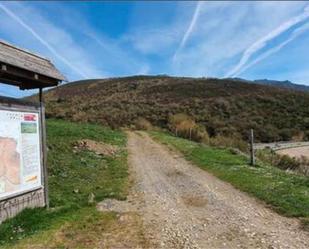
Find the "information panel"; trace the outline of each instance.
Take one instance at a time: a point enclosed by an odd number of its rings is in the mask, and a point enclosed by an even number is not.
[[[29,190],[36,188],[41,186],[41,151],[40,142],[39,119],[39,114],[35,112],[25,112],[0,110],[0,197],[1,199]]]

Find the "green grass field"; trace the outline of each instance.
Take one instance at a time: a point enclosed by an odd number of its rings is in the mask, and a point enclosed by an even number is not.
[[[49,119],[47,123],[50,202],[51,209],[47,210],[43,208],[25,210],[17,216],[0,225],[0,248],[93,248],[99,241],[103,232],[112,233],[120,233],[124,228],[117,223],[117,215],[111,212],[107,213],[98,212],[94,205],[88,204],[88,197],[90,193],[94,194],[97,202],[107,198],[125,199],[129,188],[126,145],[126,135],[120,131],[116,131],[97,125],[81,124]],[[309,178],[289,173],[265,164],[261,164],[256,167],[250,167],[246,157],[234,153],[230,150],[215,148],[159,132],[150,132],[153,138],[181,152],[187,159],[221,179],[230,183],[237,188],[250,194],[262,200],[275,210],[283,215],[302,218],[308,228],[309,206]],[[119,147],[119,152],[113,157],[100,156],[90,151],[74,151],[74,143],[81,139],[90,139],[114,145]],[[130,230],[124,230],[126,234]]]
[[[248,159],[244,156],[233,153],[228,149],[223,149],[215,148],[163,133],[159,132],[151,132],[151,136],[157,140],[179,151],[189,160],[201,168],[206,170],[221,179],[230,183],[237,188],[264,201],[265,203],[270,205],[273,209],[282,214],[288,216],[304,218],[304,224],[308,222],[309,214],[309,178],[307,177],[288,173],[277,168],[268,165],[262,164],[252,167],[248,165]]]
[[[97,227],[101,229],[115,219],[115,214],[111,213],[101,213],[97,211],[94,205],[88,204],[88,197],[90,193],[94,193],[96,202],[107,198],[125,199],[129,183],[128,182],[126,142],[126,137],[124,133],[97,125],[83,124],[74,123],[56,120],[48,120],[47,125],[48,147],[48,161],[50,204],[51,208],[47,210],[43,208],[25,210],[14,218],[6,221],[0,225],[0,246],[6,248],[26,248],[27,243],[42,243],[47,241],[55,243],[56,248],[67,248],[62,244],[64,240],[57,242],[53,241],[54,233],[65,224],[71,229],[73,234],[77,229],[83,233],[95,233]],[[93,152],[84,150],[76,152],[73,149],[73,144],[80,139],[90,139],[118,146],[119,150],[118,154],[112,157],[99,156]],[[77,219],[80,226],[73,226]],[[75,240],[72,236],[71,241]]]

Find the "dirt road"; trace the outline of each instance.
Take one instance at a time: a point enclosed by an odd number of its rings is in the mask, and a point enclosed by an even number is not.
[[[128,147],[129,151],[129,161],[134,179],[135,185],[133,192],[129,198],[129,203],[142,217],[145,233],[153,248],[234,248],[309,248],[309,234],[300,229],[298,220],[282,217],[270,210],[254,199],[235,189],[230,185],[220,180],[186,161],[176,153],[155,142],[146,133],[129,133]],[[126,211],[131,210],[124,204]]]

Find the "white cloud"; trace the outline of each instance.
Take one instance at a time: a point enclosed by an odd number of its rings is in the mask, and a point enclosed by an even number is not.
[[[106,37],[101,30],[96,30],[94,26],[89,23],[84,13],[68,5],[60,3],[55,3],[51,9],[43,9],[35,4],[16,2],[9,2],[5,3],[0,3],[0,19],[2,24],[0,27],[0,36],[5,37],[9,42],[36,52],[55,61],[56,65],[64,74],[69,80],[79,80],[85,78],[98,78],[129,75],[136,74],[148,74],[152,68],[145,62],[145,58],[137,57],[122,39],[117,40]],[[15,96],[22,96],[29,95],[29,92],[21,92],[16,89],[10,89],[6,86],[2,86],[3,92]],[[56,20],[49,17],[55,14],[59,15]],[[46,10],[51,11],[46,14]],[[75,24],[78,19],[78,25]]]
[[[176,46],[178,41],[181,34],[179,30],[176,26],[167,26],[166,27],[154,28],[150,28],[148,29],[142,28],[138,30],[134,30],[127,33],[122,37],[123,42],[127,42],[139,53],[143,55],[165,55],[175,46]]]
[[[100,46],[100,49],[103,49],[104,57],[101,59],[106,58],[102,63],[108,64],[107,68],[108,67],[118,68],[118,75],[113,76],[119,76],[119,74],[125,75],[132,74],[138,74],[141,72],[148,73],[150,70],[150,66],[145,62],[143,58],[139,58],[128,50],[130,49],[125,50],[122,46],[124,45],[122,40],[117,41],[108,39],[97,33],[98,32],[92,31],[89,27],[85,33],[87,36]],[[147,68],[147,70],[144,69]]]
[[[101,24],[95,23],[83,8],[76,8],[70,3],[53,3],[48,5],[27,3],[15,3],[7,2],[2,4],[12,11],[43,39],[60,55],[87,77],[94,78],[112,76],[120,76],[132,74],[164,73],[176,75],[209,76],[219,77],[225,75],[228,68],[234,68],[240,63],[239,56],[246,53],[247,59],[236,71],[240,72],[248,66],[253,58],[258,59],[257,63],[286,46],[276,40],[277,47],[271,47],[264,53],[259,55],[273,39],[280,38],[285,31],[293,32],[292,28],[301,24],[295,17],[302,16],[298,13],[304,12],[305,2],[274,2],[262,1],[252,2],[206,1],[202,3],[190,2],[163,3],[139,4],[132,4],[139,6],[137,10],[130,12],[121,32],[109,35],[99,28]],[[80,75],[49,50],[24,27],[8,18],[0,10],[0,36],[7,37],[19,46],[29,48],[55,60],[57,66],[71,79],[79,79]],[[110,16],[103,16],[98,22],[103,22]]]
[[[42,15],[39,9],[31,7],[28,4],[12,2],[8,2],[4,5],[2,2],[0,8],[10,17],[2,15],[0,16],[2,24],[0,28],[0,31],[7,36],[12,38],[13,43],[32,50],[54,60],[56,64],[69,80],[75,79],[100,77],[104,76],[103,70],[99,70],[92,59],[89,53],[82,45],[81,40],[77,43],[71,35],[71,34],[64,29],[64,27],[59,27]],[[10,10],[14,8],[14,13]],[[12,22],[11,17],[16,22]]]
[[[8,8],[1,3],[0,4],[0,8],[10,17],[17,22],[23,27],[27,30],[40,42],[55,56],[65,63],[68,66],[78,74],[85,78],[87,78],[87,75],[85,74],[77,68],[71,63],[65,57],[58,53],[56,49],[50,45],[46,39],[45,39],[35,31],[34,32],[33,28],[26,23],[16,14],[15,14]]]
[[[110,37],[101,30],[98,29],[99,23],[105,20],[96,20],[98,25],[94,25],[90,21],[88,16],[78,8],[72,8],[71,4],[54,3],[53,8],[61,17],[61,21],[64,27],[72,33],[77,34],[78,42],[81,43],[81,36],[85,39],[83,46],[93,60],[97,67],[102,67],[101,74],[96,74],[100,77],[120,76],[134,74],[144,70],[146,67],[150,68],[146,61],[143,57],[137,55],[135,51],[132,51],[132,46],[128,48],[127,43],[123,38],[121,34],[119,38],[114,38]],[[78,25],[76,25],[76,20],[78,20]],[[102,76],[102,70],[104,73]]]
[[[255,60],[241,68],[242,69],[238,70],[237,75],[239,75],[248,69],[253,66],[279,51],[291,42],[295,40],[296,38],[304,33],[309,30],[309,23],[307,23],[294,30],[287,40],[285,40],[278,45],[274,47],[259,55]]]
[[[171,65],[171,70],[174,75],[209,76],[219,77],[225,75],[227,70],[237,63],[236,58],[245,50],[262,37],[264,37],[283,23],[302,12],[306,3],[304,2],[281,2],[279,5],[278,2],[210,2],[203,3],[199,11],[199,16],[194,28],[190,35],[190,44],[187,43],[185,47],[177,54],[177,63]],[[181,24],[187,28],[187,21]],[[189,12],[188,7],[182,11]],[[178,27],[182,25],[177,23]]]
[[[202,2],[198,1],[191,20],[188,28],[184,34],[184,36],[183,36],[179,46],[176,51],[173,57],[173,61],[175,62],[176,61],[178,52],[184,47],[191,34],[193,31],[197,21],[201,8]]]
[[[305,20],[309,17],[309,11],[307,6],[304,10],[304,12],[299,15],[296,16],[291,18],[283,23],[278,27],[276,29],[272,30],[265,36],[264,36],[256,41],[245,50],[239,62],[233,69],[228,72],[225,76],[226,77],[236,76],[242,69],[254,53],[256,53],[262,49],[267,45],[267,43],[280,35],[291,28],[299,23],[300,23]]]
[[[125,33],[121,36],[121,40],[132,48],[134,52],[144,57],[151,56],[163,58],[166,63],[174,54],[176,49],[179,45],[182,38],[187,29],[189,23],[192,18],[192,14],[197,4],[193,2],[154,2],[150,3],[136,4],[132,11],[131,17],[128,22],[129,24]]]

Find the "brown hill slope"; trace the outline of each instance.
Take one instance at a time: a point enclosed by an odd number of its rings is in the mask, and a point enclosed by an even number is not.
[[[61,86],[51,90],[46,94],[47,104],[47,115],[51,117],[62,118],[78,121],[96,122],[109,125],[113,127],[127,126],[134,123],[138,117],[144,117],[155,125],[166,127],[168,117],[173,114],[180,113],[186,113],[194,117],[196,121],[206,127],[210,135],[240,135],[246,139],[250,127],[255,129],[258,141],[288,140],[295,136],[299,136],[309,139],[309,94],[275,87],[258,85],[226,80],[198,78],[182,78],[162,76],[134,76],[132,77],[81,81]]]

